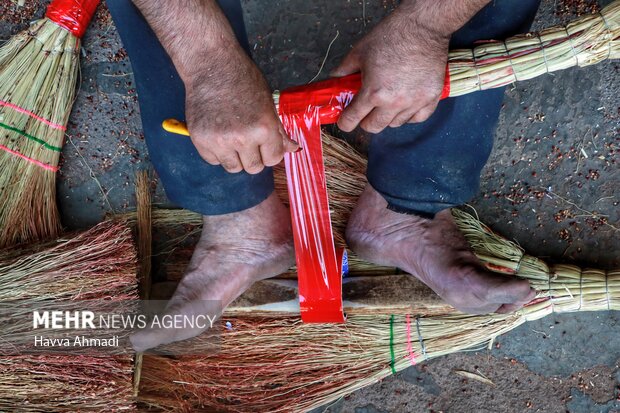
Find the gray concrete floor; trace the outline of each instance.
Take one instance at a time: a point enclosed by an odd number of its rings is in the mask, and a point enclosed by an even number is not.
[[[484,221],[502,234],[517,241],[530,252],[553,260],[607,268],[620,265],[620,207],[620,133],[619,64],[611,62],[588,68],[570,70],[520,84],[507,90],[494,151],[483,175],[481,191],[472,203]],[[392,412],[620,412],[620,325],[617,311],[552,316],[525,325],[498,339],[493,350],[451,355],[412,368],[355,393],[320,411],[365,413]],[[130,63],[104,4],[84,40],[81,85],[63,153],[58,189],[64,225],[82,228],[100,220],[106,212],[120,212],[133,205],[134,171],[150,167],[142,134]],[[254,57],[274,89],[307,82],[316,75],[330,42],[338,32],[320,78],[336,65],[357,39],[379,21],[395,4],[390,0],[284,1],[244,0],[247,26]],[[7,0],[0,0],[0,39],[6,39],[44,11],[41,1],[27,0],[25,9],[18,10]],[[539,28],[569,20],[575,13],[596,5],[595,1],[544,0],[534,27]],[[495,383],[494,387],[455,375],[454,370],[479,371]],[[158,184],[156,202],[167,206],[165,195]]]

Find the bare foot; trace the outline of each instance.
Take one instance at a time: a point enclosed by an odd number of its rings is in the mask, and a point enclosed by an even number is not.
[[[166,313],[172,315],[186,315],[211,314],[215,311],[221,311],[245,291],[256,281],[277,275],[285,271],[294,264],[294,251],[289,212],[274,193],[260,204],[245,211],[217,216],[204,216],[202,234],[183,278],[167,306]],[[199,334],[205,330],[197,329],[153,329],[140,331],[130,338],[135,351],[142,351],[156,346],[190,338]]]
[[[515,311],[534,298],[535,291],[531,289],[528,282],[488,272],[469,248],[467,242],[458,229],[449,210],[442,211],[432,220],[412,215],[397,213],[387,209],[387,201],[368,184],[349,220],[347,231],[347,240],[350,246],[361,258],[377,264],[397,267],[415,275],[447,302],[463,312],[472,313],[510,312]]]

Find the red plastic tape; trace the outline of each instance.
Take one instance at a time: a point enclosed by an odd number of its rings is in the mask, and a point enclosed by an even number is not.
[[[359,90],[361,86],[361,75],[357,73],[355,74],[338,78],[334,78],[302,86],[294,87],[284,90],[280,96],[279,107],[280,113],[295,114],[302,116],[311,108],[317,108],[320,124],[326,124],[335,123],[338,119],[344,108],[350,103],[354,96]]]
[[[328,124],[335,123],[346,106],[350,103],[361,87],[361,73],[354,74],[337,78],[332,78],[302,86],[293,87],[283,91],[280,96],[280,113],[283,113],[282,104],[286,101],[286,113],[302,115],[311,107],[318,108],[320,124]],[[450,76],[449,67],[446,67],[446,74],[441,96],[441,99],[449,98],[450,93]]]
[[[79,38],[83,36],[90,21],[95,12],[100,0],[53,0],[47,9],[45,16],[63,28],[69,31],[74,35]]]
[[[450,69],[449,65],[447,65],[445,74],[444,85],[442,92],[441,97],[442,100],[448,98],[450,95],[451,88],[450,81]]]
[[[336,251],[334,243],[330,216],[322,149],[319,109],[310,105],[305,113],[289,112],[289,97],[284,94],[284,99],[280,101],[280,116],[285,129],[292,139],[296,140],[303,149],[295,153],[285,154],[285,162],[298,274],[298,282],[301,317],[304,322],[344,322],[342,298],[342,262],[344,250]]]
[[[345,322],[342,299],[342,280],[343,268],[346,263],[346,252],[342,249],[336,250],[334,245],[324,167],[321,134],[321,124],[335,123],[344,109],[352,100],[361,87],[361,74],[356,74],[327,80],[284,90],[279,98],[279,112],[284,128],[291,138],[300,144],[302,150],[295,153],[286,153],[285,163],[295,246],[301,315],[304,322]],[[442,99],[450,96],[449,71],[447,67],[445,84],[442,94]]]

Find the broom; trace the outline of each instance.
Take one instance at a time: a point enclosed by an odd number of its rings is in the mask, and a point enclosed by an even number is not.
[[[100,0],[53,0],[47,10],[46,17],[33,23],[29,29],[15,35],[0,48],[0,196],[3,200],[0,206],[0,248],[22,242],[55,238],[60,230],[60,221],[56,204],[55,179],[67,124],[74,98],[78,71],[80,39]]]
[[[6,249],[0,253],[0,302],[16,302],[27,307],[71,301],[92,300],[103,300],[121,303],[138,297],[136,281],[136,255],[130,228],[124,222],[105,222],[85,232],[44,244],[27,246],[23,245]],[[0,411],[22,411],[26,412],[125,411],[135,409],[132,384],[133,357],[129,355],[102,357],[86,355],[21,355],[0,355]],[[3,329],[5,337],[9,333]]]
[[[222,330],[222,352],[211,357],[185,357],[173,358],[144,356],[140,401],[147,406],[169,411],[188,411],[204,409],[241,412],[254,411],[305,411],[325,404],[408,366],[431,358],[488,344],[496,337],[527,321],[555,312],[620,309],[620,271],[606,272],[565,265],[548,266],[544,261],[526,254],[520,247],[496,234],[472,216],[460,210],[453,210],[454,219],[476,254],[491,271],[528,279],[538,292],[536,299],[528,306],[515,314],[475,316],[462,314],[433,300],[429,295],[423,296],[417,284],[400,276],[373,277],[373,286],[365,291],[386,292],[396,288],[402,293],[375,300],[366,299],[361,302],[347,303],[351,291],[364,290],[367,280],[354,278],[345,284],[345,308],[349,317],[345,325],[323,325],[303,324],[295,312],[299,309],[287,302],[280,305],[248,304],[251,299],[242,297],[228,308],[223,317],[230,327]],[[365,159],[345,142],[323,134],[330,199],[340,199],[340,205],[332,205],[334,221],[346,218],[365,185]],[[153,210],[154,227],[200,227],[200,216],[185,211]],[[348,175],[337,171],[341,160],[354,160]],[[264,290],[273,290],[287,280],[265,281]],[[276,169],[276,188],[285,188],[285,177]],[[394,274],[395,269],[373,266],[377,274]],[[333,223],[342,239],[345,221]],[[175,261],[180,268],[187,264],[183,261]],[[293,290],[288,296],[297,296]]]
[[[567,265],[553,265],[544,275],[543,268],[550,268],[539,259],[521,253],[521,248],[489,231],[472,216],[460,211],[454,215],[460,229],[477,227],[483,230],[475,234],[470,231],[468,239],[475,238],[479,243],[475,253],[486,255],[488,262],[500,262],[509,266],[493,265],[494,270],[514,274],[529,281],[538,291],[537,298],[515,314],[466,315],[449,309],[442,314],[436,314],[424,308],[416,309],[416,303],[403,302],[401,306],[378,306],[364,312],[355,306],[346,309],[348,315],[347,324],[303,324],[297,315],[270,315],[258,308],[229,308],[222,318],[227,327],[221,326],[221,351],[216,355],[168,357],[146,355],[143,362],[142,381],[139,401],[147,406],[169,411],[207,410],[241,412],[265,411],[276,412],[303,412],[330,402],[417,363],[451,353],[490,345],[496,337],[513,329],[527,321],[539,319],[554,312],[620,310],[620,270],[606,272]],[[511,258],[490,256],[489,249],[505,251],[512,246]],[[524,262],[529,262],[531,266],[520,266]]]

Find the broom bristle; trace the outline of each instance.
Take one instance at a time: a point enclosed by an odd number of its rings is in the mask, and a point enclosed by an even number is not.
[[[31,306],[78,300],[101,300],[122,302],[138,298],[136,278],[136,253],[129,227],[124,222],[105,222],[86,232],[45,244],[10,248],[0,252],[0,302],[15,302]],[[25,412],[53,411],[57,412],[134,410],[134,403],[132,382],[133,366],[133,357],[129,355],[106,356],[72,355],[11,355],[0,357],[0,411],[13,411],[17,408]]]
[[[57,169],[66,127],[73,102],[77,77],[80,41],[69,32],[45,18],[32,24],[30,28],[14,36],[0,48],[0,194],[3,200],[0,206],[0,248],[18,243],[52,238],[58,235],[61,227],[56,203],[55,174]]]

